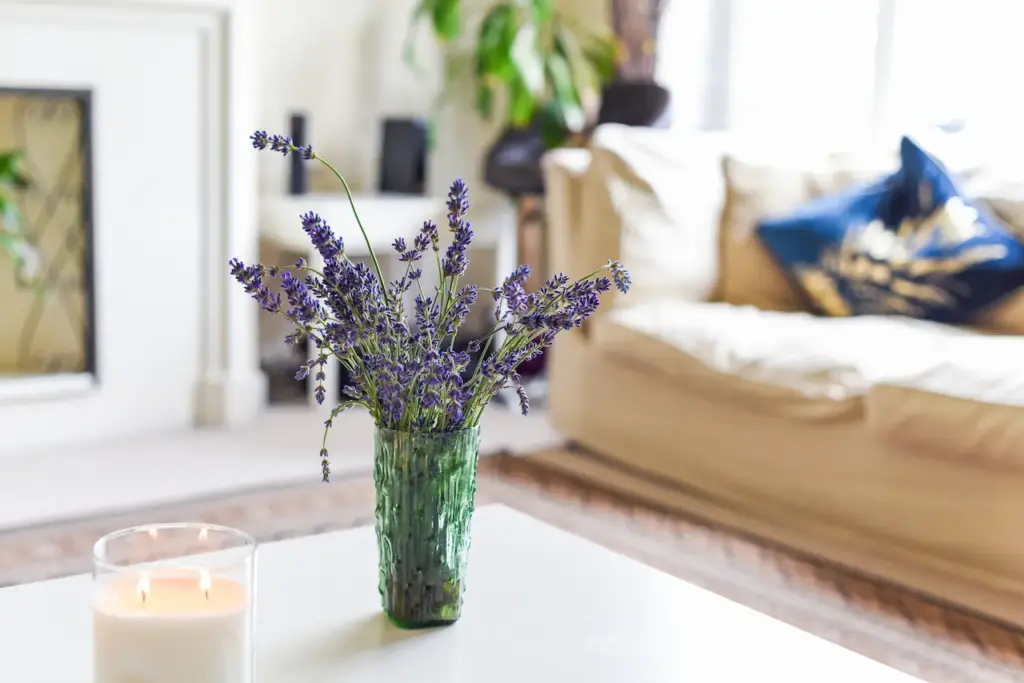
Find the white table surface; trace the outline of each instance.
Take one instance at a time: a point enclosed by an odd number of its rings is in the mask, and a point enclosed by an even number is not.
[[[425,631],[400,632],[381,615],[376,585],[376,552],[373,529],[367,528],[266,544],[258,550],[257,678],[258,683],[418,682],[510,682],[585,681],[589,683],[738,683],[755,681],[797,683],[913,683],[917,679],[591,543],[498,505],[477,511],[463,619],[452,627]],[[85,575],[0,589],[0,680],[15,683],[88,683],[91,677],[90,576]]]

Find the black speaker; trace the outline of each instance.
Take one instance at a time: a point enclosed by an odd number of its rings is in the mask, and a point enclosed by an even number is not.
[[[383,193],[392,193],[421,195],[425,192],[428,137],[428,129],[426,121],[418,119],[409,119],[387,118],[383,124],[383,136],[378,189]]]
[[[288,156],[290,162],[288,194],[295,195],[301,195],[307,193],[307,177],[305,161],[300,154],[292,154]],[[307,139],[308,135],[306,115],[300,114],[293,114],[290,119],[290,136],[296,145],[301,147],[309,144]]]

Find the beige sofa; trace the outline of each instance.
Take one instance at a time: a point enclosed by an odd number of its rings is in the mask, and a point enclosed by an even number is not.
[[[1024,626],[1024,336],[1024,299],[1012,299],[988,316],[983,330],[960,329],[898,317],[823,318],[812,315],[750,232],[758,216],[786,211],[801,202],[895,164],[896,139],[856,146],[856,153],[818,143],[754,145],[719,135],[691,136],[610,126],[599,129],[589,150],[558,150],[546,158],[551,259],[554,269],[577,275],[610,257],[622,259],[633,272],[634,290],[626,297],[614,295],[586,325],[555,343],[550,366],[550,408],[555,427],[583,447],[581,454],[548,456],[550,464],[610,485]],[[1016,220],[1024,208],[1004,187],[994,192],[993,173],[972,162],[959,140],[947,139],[943,156],[1008,220]]]

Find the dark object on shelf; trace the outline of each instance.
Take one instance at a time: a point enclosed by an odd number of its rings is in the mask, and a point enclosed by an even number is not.
[[[304,160],[300,154],[293,154],[288,157],[290,162],[289,175],[289,186],[288,190],[290,195],[301,195],[307,192],[308,181]],[[290,119],[290,136],[296,145],[300,146],[309,145],[306,116],[302,114],[293,114]]]
[[[425,192],[427,152],[427,122],[417,119],[396,119],[390,118],[384,120],[382,149],[380,161],[379,190],[386,193],[421,195]]]
[[[499,137],[487,152],[485,160],[484,179],[487,184],[514,197],[525,195],[541,195],[545,192],[540,160],[546,150],[542,133],[539,125],[535,124],[525,128],[519,129],[509,127]]]
[[[654,82],[649,80],[637,81],[619,80],[608,85],[603,91],[597,124],[614,123],[640,127],[668,128],[671,119],[670,110],[671,97],[668,90]]]

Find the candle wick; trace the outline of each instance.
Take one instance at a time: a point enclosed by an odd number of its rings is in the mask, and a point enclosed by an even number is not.
[[[141,599],[142,603],[145,604],[147,599],[147,595],[146,591],[140,591]]]
[[[205,599],[208,601],[209,599],[209,590],[204,590]]]

